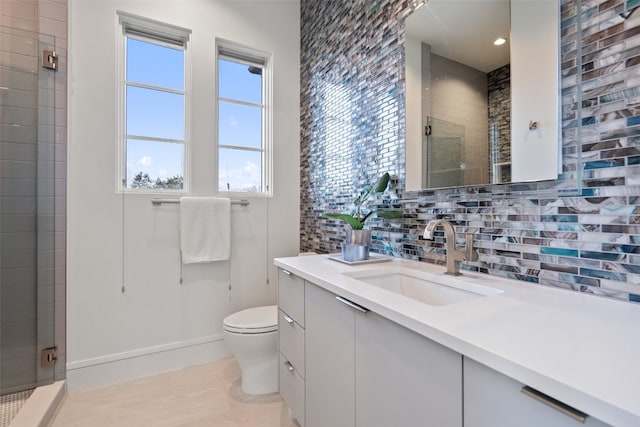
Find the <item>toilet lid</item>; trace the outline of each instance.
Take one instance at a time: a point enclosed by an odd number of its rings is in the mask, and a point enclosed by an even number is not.
[[[237,312],[227,317],[223,321],[224,329],[230,332],[254,334],[259,333],[273,332],[277,330],[277,306],[273,305],[271,306],[255,307]]]

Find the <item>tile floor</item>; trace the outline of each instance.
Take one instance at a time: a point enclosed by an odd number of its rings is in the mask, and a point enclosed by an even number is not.
[[[234,358],[219,361],[94,390],[72,393],[68,395],[53,422],[52,427],[173,426],[258,427],[298,427],[296,423],[289,418],[287,407],[277,393],[261,396],[247,396],[240,390],[240,372]]]
[[[0,427],[5,427],[9,426],[11,422],[18,412],[20,410],[34,390],[30,390],[13,393],[6,395],[0,396]]]

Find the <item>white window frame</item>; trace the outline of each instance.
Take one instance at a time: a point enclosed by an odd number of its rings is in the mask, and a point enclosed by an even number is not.
[[[273,94],[273,73],[272,54],[255,49],[224,39],[216,38],[216,53],[215,57],[216,71],[216,95],[215,99],[216,121],[216,150],[215,175],[217,192],[239,197],[271,197],[273,193],[273,110],[272,106]],[[219,139],[219,104],[221,99],[227,102],[231,101],[220,97],[218,65],[220,59],[226,59],[250,65],[259,65],[263,68],[262,81],[262,157],[262,190],[257,192],[241,192],[227,191],[219,187],[220,175],[219,166],[220,148],[236,149],[256,152],[260,150],[237,146],[221,145]]]
[[[121,11],[117,11],[118,23],[118,32],[116,52],[117,56],[117,83],[118,93],[117,105],[118,131],[117,135],[116,192],[146,193],[189,193],[191,185],[191,62],[189,43],[191,30]],[[163,138],[135,138],[139,140],[146,140],[167,143],[182,143],[184,147],[183,170],[183,189],[143,189],[127,188],[126,184],[127,174],[127,155],[126,151],[127,143],[126,108],[126,90],[129,84],[126,78],[127,38],[130,38],[174,48],[182,47],[184,54],[184,89],[183,93],[184,97],[184,141],[180,142]],[[131,86],[160,90],[167,88],[136,84]]]

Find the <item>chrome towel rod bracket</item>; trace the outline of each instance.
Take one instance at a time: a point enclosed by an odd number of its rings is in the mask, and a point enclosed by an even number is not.
[[[151,202],[153,206],[159,206],[163,204],[179,204],[181,200],[177,199],[151,199]],[[249,200],[245,199],[241,199],[237,200],[231,200],[231,204],[236,205],[247,206],[250,204]]]

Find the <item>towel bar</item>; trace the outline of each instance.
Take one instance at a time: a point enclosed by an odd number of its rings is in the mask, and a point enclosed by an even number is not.
[[[151,201],[152,205],[157,206],[164,204],[179,204],[181,200],[177,199],[151,199]],[[250,204],[249,200],[245,199],[242,199],[238,200],[231,200],[231,204],[244,206],[248,206]]]

